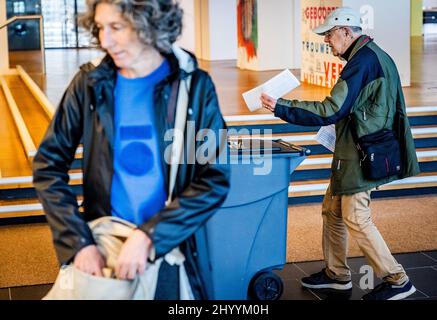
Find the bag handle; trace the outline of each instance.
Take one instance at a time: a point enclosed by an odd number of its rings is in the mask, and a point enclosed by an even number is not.
[[[169,205],[172,199],[173,191],[175,184],[178,170],[178,166],[182,156],[183,152],[184,139],[184,135],[187,113],[189,96],[189,92],[191,83],[191,75],[188,75],[188,77],[181,80],[179,87],[178,93],[174,131],[174,139],[173,141],[170,159],[170,170],[169,183],[168,198],[165,204]]]

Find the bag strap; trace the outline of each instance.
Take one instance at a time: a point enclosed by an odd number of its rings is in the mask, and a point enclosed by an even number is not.
[[[191,75],[188,75],[188,77],[180,81],[178,93],[174,131],[174,139],[173,141],[170,159],[170,170],[169,183],[168,198],[165,205],[167,205],[171,202],[177,175],[179,162],[181,160],[184,142],[184,135],[186,120],[188,105],[190,85],[191,85]]]
[[[349,122],[351,130],[351,134],[356,145],[357,146],[359,145],[358,142],[357,130],[356,125],[352,117],[352,115],[349,115]]]
[[[350,131],[356,147],[361,156],[361,161],[363,161],[366,157],[366,155],[362,149],[359,143],[359,138],[358,138],[356,125],[353,119],[351,113],[349,116],[349,124],[351,129]]]

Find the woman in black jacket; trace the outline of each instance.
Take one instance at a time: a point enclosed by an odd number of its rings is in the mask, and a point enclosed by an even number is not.
[[[138,226],[122,247],[115,270],[116,276],[121,279],[132,279],[145,269],[147,259],[152,260],[163,256],[178,245],[185,257],[185,265],[194,298],[207,299],[204,277],[208,270],[201,270],[207,257],[197,255],[196,232],[223,203],[229,189],[229,165],[219,161],[221,154],[227,152],[226,140],[218,131],[226,127],[220,112],[214,85],[208,74],[198,68],[195,56],[172,45],[181,32],[182,10],[172,0],[122,1],[90,0],[83,22],[106,54],[101,61],[85,64],[76,75],[67,89],[34,159],[34,184],[50,225],[58,258],[61,264],[73,263],[79,270],[98,276],[102,275],[104,260],[95,243],[87,222],[103,216],[116,216],[134,223]],[[185,141],[174,188],[169,191],[170,154],[179,85],[185,85],[188,77],[190,84],[185,130]],[[83,212],[80,212],[75,195],[68,184],[68,173],[80,141],[83,145]],[[177,292],[171,292],[158,282],[156,298],[178,298]],[[177,271],[163,263],[164,267],[158,279],[171,279]],[[212,133],[217,139],[210,139]]]

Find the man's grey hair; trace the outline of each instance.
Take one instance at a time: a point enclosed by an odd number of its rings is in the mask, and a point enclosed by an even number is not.
[[[93,38],[92,42],[100,46],[98,35],[99,31],[94,20],[97,5],[101,3],[106,3],[115,5],[120,11],[123,17],[136,31],[140,40],[143,44],[152,46],[162,53],[170,53],[172,44],[177,40],[182,31],[182,20],[183,12],[178,3],[173,0],[145,0],[141,1],[135,0],[87,0],[87,11],[84,15],[80,17],[80,24],[86,29],[91,32]]]

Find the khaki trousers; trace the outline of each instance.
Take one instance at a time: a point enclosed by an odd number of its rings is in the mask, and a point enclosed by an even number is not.
[[[370,195],[371,191],[361,192],[348,195],[342,195],[332,196],[330,185],[324,197],[322,208],[323,226],[323,251],[326,264],[326,272],[329,277],[341,281],[351,281],[351,275],[350,269],[347,263],[348,239],[348,231],[355,240],[375,273],[378,277],[394,284],[401,284],[408,278],[402,266],[395,260],[380,233],[374,224],[371,219],[370,200]]]

